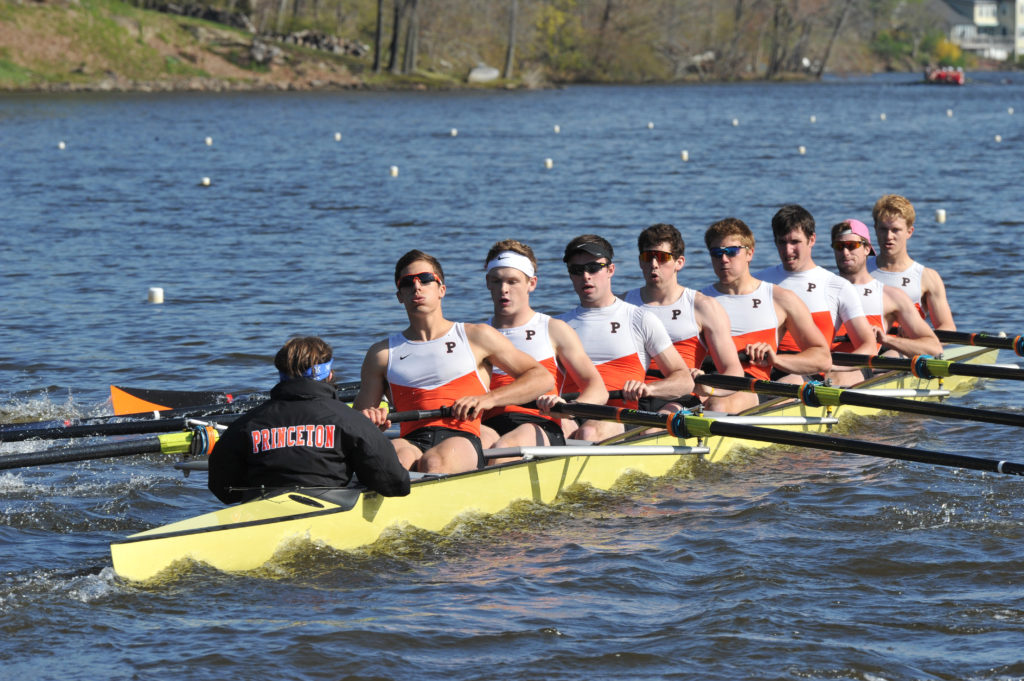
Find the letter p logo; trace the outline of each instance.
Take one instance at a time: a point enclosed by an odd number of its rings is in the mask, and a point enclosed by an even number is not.
[[[611,333],[616,334],[621,325],[619,322],[611,322]]]
[[[447,351],[446,349],[447,354],[452,354],[456,346],[456,342],[451,341],[447,341],[445,345],[446,345]]]

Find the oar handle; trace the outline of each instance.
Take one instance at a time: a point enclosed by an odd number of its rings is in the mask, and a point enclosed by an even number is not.
[[[386,418],[393,423],[397,423],[413,421],[451,417],[451,407],[445,406],[437,409],[429,410],[413,410],[394,412],[389,412]]]

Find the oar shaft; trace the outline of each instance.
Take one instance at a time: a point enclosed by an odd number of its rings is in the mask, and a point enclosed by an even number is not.
[[[955,343],[983,347],[1012,350],[1018,355],[1024,355],[1024,336],[1020,335],[1013,337],[981,332],[974,333],[970,332],[950,331],[936,329],[935,333],[939,340],[945,343]]]
[[[87,437],[159,433],[165,433],[185,429],[191,419],[183,417],[169,419],[76,425],[41,428],[29,428],[0,432],[0,442],[10,442],[34,439],[69,439]],[[216,418],[217,423],[226,425],[240,418],[242,414],[220,414]]]
[[[120,457],[161,452],[161,441],[157,436],[148,438],[112,443],[106,443],[68,448],[56,448],[42,451],[0,456],[0,470],[5,470],[23,467],[106,458]]]
[[[1024,380],[1024,370],[999,366],[966,363],[937,359],[925,356],[919,356],[909,359],[871,356],[845,353],[832,353],[833,364],[843,366],[866,367],[884,370],[908,371],[922,378],[942,377],[952,375],[999,379]]]
[[[783,445],[792,445],[841,452],[848,452],[871,456],[1007,474],[1024,475],[1024,464],[993,460],[921,449],[895,446],[872,442],[867,442],[825,435],[804,433],[792,431],[779,431],[767,428],[711,421],[710,430],[711,434],[742,439],[770,442]]]
[[[961,455],[840,438],[834,436],[783,430],[719,421],[680,412],[670,415],[598,405],[567,404],[559,406],[559,412],[589,418],[602,419],[653,427],[666,427],[672,435],[680,438],[703,437],[714,435],[841,452],[848,452],[887,458],[1016,475],[1024,475],[1024,464],[986,459]]]
[[[798,399],[811,406],[844,404],[931,416],[983,422],[1020,427],[1024,427],[1024,415],[945,404],[859,393],[854,391],[808,383],[801,385],[759,380],[740,377],[706,374],[694,379],[698,383],[724,389],[752,391],[758,393]]]

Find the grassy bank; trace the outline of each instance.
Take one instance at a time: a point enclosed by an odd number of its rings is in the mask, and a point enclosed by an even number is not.
[[[273,44],[274,59],[254,60],[252,34],[206,21],[142,10],[115,0],[80,0],[76,2],[26,3],[0,2],[0,90],[65,90],[300,89],[359,86],[364,65],[354,58],[293,46]]]

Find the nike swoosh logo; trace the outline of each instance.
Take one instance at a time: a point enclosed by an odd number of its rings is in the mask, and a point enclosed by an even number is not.
[[[411,355],[406,354],[408,355],[403,356],[399,356],[399,360],[403,360],[409,356]]]

